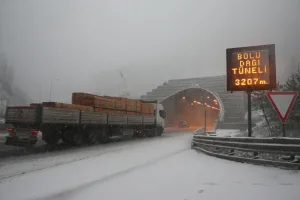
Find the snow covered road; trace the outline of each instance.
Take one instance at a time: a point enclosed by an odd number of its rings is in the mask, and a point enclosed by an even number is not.
[[[269,199],[276,200],[289,199],[298,200],[300,195],[300,173],[272,168],[232,162],[207,156],[190,149],[190,143],[193,136],[189,133],[169,133],[161,137],[137,141],[129,141],[81,149],[30,156],[19,159],[7,159],[0,162],[0,199],[27,200],[35,199],[56,200],[64,199],[85,200],[101,199],[110,200],[124,199],[133,200],[158,200],[163,199],[182,200],[203,199],[207,200],[212,199],[232,200],[237,199]]]

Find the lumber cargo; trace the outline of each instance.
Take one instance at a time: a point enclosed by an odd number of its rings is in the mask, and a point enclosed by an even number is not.
[[[115,110],[111,109],[98,108],[94,108],[94,111],[97,112],[101,112],[109,114],[126,114],[126,111]]]
[[[122,110],[132,112],[141,112],[141,101],[139,100],[126,98],[120,97],[102,96],[105,98],[112,99],[116,101],[116,109],[118,110]]]
[[[83,105],[88,106],[99,108],[114,109],[116,108],[116,101],[112,99],[105,98],[97,95],[94,95],[86,93],[73,93],[72,96],[72,103],[75,104]]]
[[[151,103],[142,103],[142,107],[141,105],[142,109],[142,113],[147,114],[153,114],[154,112],[154,105]]]
[[[120,97],[105,96],[101,96],[85,93],[73,93],[72,96],[72,103],[81,105],[90,106],[96,108],[102,108],[97,111],[98,112],[102,112],[101,109],[107,109],[123,111],[128,112],[133,112],[147,114],[153,114],[154,112],[154,107],[152,103],[147,103],[143,102],[140,100],[132,99]],[[106,111],[112,113],[118,113],[115,111]]]
[[[43,102],[42,105],[46,107],[59,108],[71,109],[87,111],[94,111],[93,107],[81,105],[74,104],[70,104],[57,102]]]
[[[142,102],[139,100],[135,100],[137,101],[136,104],[137,102],[136,107],[136,112],[141,113],[142,111]]]
[[[110,100],[115,100],[115,109],[118,110],[126,111],[127,107],[127,102],[126,98],[119,97],[103,96],[103,98],[112,99]]]
[[[127,99],[127,106],[126,111],[136,112],[137,110],[137,100],[131,99]]]
[[[134,115],[138,116],[142,114],[137,112],[132,112],[128,111],[125,113],[128,115]]]

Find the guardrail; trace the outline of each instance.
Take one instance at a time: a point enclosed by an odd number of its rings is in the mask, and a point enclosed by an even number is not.
[[[292,169],[300,169],[300,163],[299,159],[300,151],[300,139],[292,138],[259,138],[237,137],[216,137],[194,134],[192,143],[191,148],[202,152],[208,155],[239,162],[242,162],[255,164],[272,166],[281,167]]]
[[[201,127],[199,128],[194,131],[194,135],[198,135],[206,133],[205,132],[205,128],[203,127]]]

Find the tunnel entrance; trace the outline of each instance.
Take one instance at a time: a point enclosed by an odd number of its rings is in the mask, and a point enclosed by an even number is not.
[[[186,89],[178,92],[168,97],[161,102],[163,105],[167,114],[165,122],[167,127],[176,127],[179,121],[186,121],[192,129],[193,128],[204,127],[206,122],[206,130],[212,130],[214,127],[216,121],[219,117],[223,107],[221,104],[220,99],[214,94],[204,89],[200,88],[189,88],[191,89]],[[206,120],[204,119],[206,115]]]

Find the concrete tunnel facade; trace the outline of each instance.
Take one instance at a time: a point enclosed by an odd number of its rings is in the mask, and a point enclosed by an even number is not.
[[[216,122],[220,120],[224,117],[224,108],[223,103],[218,95],[212,92],[202,88],[196,88],[194,87],[175,92],[161,101],[165,109],[167,114],[166,121],[166,126],[173,127],[181,120],[187,121],[190,127],[206,127],[207,130],[213,130],[217,124]]]
[[[167,110],[172,113],[172,109],[168,108],[172,105],[167,105],[170,103],[172,104],[172,101],[168,101],[167,99],[172,96],[182,91],[195,88],[204,90],[213,94],[214,96],[219,102],[220,107],[219,120],[216,128],[227,129],[247,129],[245,117],[247,109],[247,98],[246,93],[242,92],[233,92],[233,93],[226,91],[226,75],[220,75],[222,76],[203,77],[183,79],[175,79],[169,80],[158,86],[145,94],[141,96],[141,99],[148,100],[157,100],[165,105]],[[170,117],[167,112],[168,117]]]

